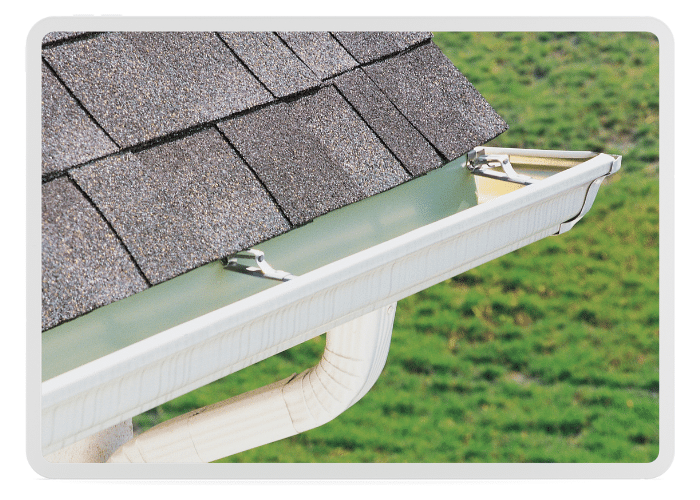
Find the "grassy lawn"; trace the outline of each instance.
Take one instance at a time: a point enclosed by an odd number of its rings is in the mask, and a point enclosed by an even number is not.
[[[437,33],[434,40],[510,125],[510,129],[489,144],[494,146],[598,151],[623,155],[622,170],[602,186],[592,210],[569,233],[544,239],[399,302],[388,362],[376,385],[362,400],[331,423],[302,434],[227,458],[222,462],[649,462],[657,458],[659,446],[659,114],[658,42],[646,33]],[[297,373],[317,362],[325,346],[322,336],[134,418],[135,428],[143,430],[163,420]]]

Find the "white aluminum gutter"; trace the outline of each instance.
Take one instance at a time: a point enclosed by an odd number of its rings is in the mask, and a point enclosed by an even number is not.
[[[46,454],[323,333],[497,257],[545,237],[566,231],[588,210],[602,178],[618,171],[621,158],[603,154],[486,148],[486,154],[509,154],[514,166],[534,160],[544,165],[560,163],[577,165],[521,188],[300,275],[293,279],[171,328],[52,378],[42,383],[42,448]],[[503,182],[484,178],[484,191]],[[551,155],[564,160],[548,159]]]

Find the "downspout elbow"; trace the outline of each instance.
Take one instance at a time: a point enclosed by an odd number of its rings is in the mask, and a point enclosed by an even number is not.
[[[282,390],[287,407],[295,429],[299,433],[324,424],[335,418],[363,397],[376,382],[385,364],[389,348],[396,304],[393,304],[340,326],[328,332],[326,340],[326,347],[321,360],[317,365],[289,381]]]
[[[160,424],[125,444],[112,455],[107,462],[208,462],[275,441],[315,428],[332,420],[362,398],[376,382],[385,364],[389,349],[396,305],[393,303],[335,328],[327,333],[325,350],[319,363],[304,372],[261,388],[197,410]]]

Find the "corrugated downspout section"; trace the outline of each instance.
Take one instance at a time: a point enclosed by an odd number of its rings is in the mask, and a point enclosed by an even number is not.
[[[389,349],[396,307],[394,303],[335,328],[327,332],[326,347],[319,364],[299,374],[213,405],[191,412],[158,425],[124,445],[111,456],[108,462],[150,462],[173,463],[209,462],[297,434],[329,422],[363,397],[376,382],[385,364]]]

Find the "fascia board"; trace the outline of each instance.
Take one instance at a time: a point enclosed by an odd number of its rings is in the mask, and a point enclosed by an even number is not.
[[[561,224],[577,216],[585,202],[589,186],[597,179],[610,173],[617,161],[613,156],[601,154],[567,170],[478,206],[473,207],[322,267],[284,283],[185,323],[42,383],[42,446],[44,453],[50,452],[314,337],[334,327],[396,301],[497,257],[557,232]]]

